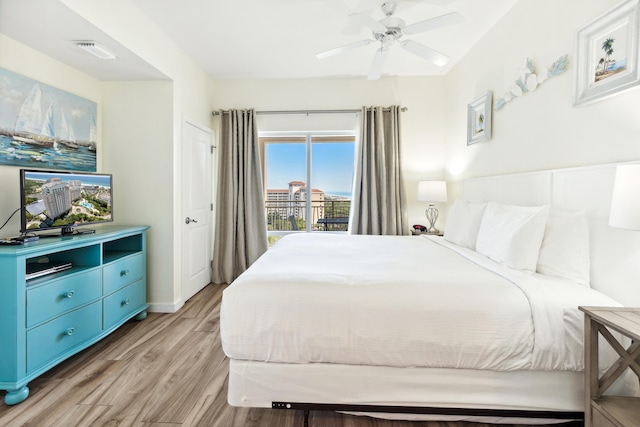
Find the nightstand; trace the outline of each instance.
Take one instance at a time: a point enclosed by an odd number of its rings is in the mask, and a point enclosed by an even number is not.
[[[585,427],[597,426],[618,427],[640,426],[640,397],[602,396],[609,387],[628,367],[632,368],[634,373],[640,378],[640,308],[618,307],[579,307],[585,314]],[[598,337],[600,333],[620,356],[619,358],[603,376],[599,378],[598,365]],[[613,337],[609,329],[616,331],[624,336],[632,339],[632,344],[626,349]]]
[[[444,234],[444,232],[440,231],[436,233],[430,233],[411,230],[411,234],[415,236],[422,235],[426,235],[443,236]]]

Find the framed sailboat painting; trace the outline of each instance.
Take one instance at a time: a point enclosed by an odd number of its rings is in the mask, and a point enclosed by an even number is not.
[[[97,112],[97,104],[92,101],[28,78],[0,67],[0,165],[43,168],[96,172]]]

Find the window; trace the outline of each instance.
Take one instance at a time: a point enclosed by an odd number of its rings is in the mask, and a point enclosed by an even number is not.
[[[263,156],[266,193],[265,197],[267,226],[271,244],[277,236],[297,231],[317,232],[324,231],[347,231],[353,179],[355,139],[353,133],[302,133],[261,136],[260,140],[263,151]]]

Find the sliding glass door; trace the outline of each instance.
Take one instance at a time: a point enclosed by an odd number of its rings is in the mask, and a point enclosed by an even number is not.
[[[263,169],[265,177],[265,212],[268,232],[271,243],[279,236],[293,232],[343,232],[347,231],[353,179],[354,163],[355,138],[353,133],[324,132],[273,133],[262,135],[260,139],[263,150]]]

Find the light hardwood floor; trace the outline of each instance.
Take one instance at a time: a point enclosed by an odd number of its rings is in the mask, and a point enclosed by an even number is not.
[[[226,403],[226,389],[228,362],[222,350],[219,335],[219,310],[223,287],[210,285],[190,300],[177,314],[150,313],[147,319],[139,322],[131,320],[102,341],[64,362],[30,383],[31,396],[20,404],[9,407],[0,402],[0,426],[74,427],[85,426],[177,427],[182,426],[233,427],[302,427],[302,413],[265,409],[232,408]],[[328,412],[311,412],[310,427],[441,427],[484,426],[480,424],[387,421]],[[4,392],[0,392],[0,398],[4,400]]]

